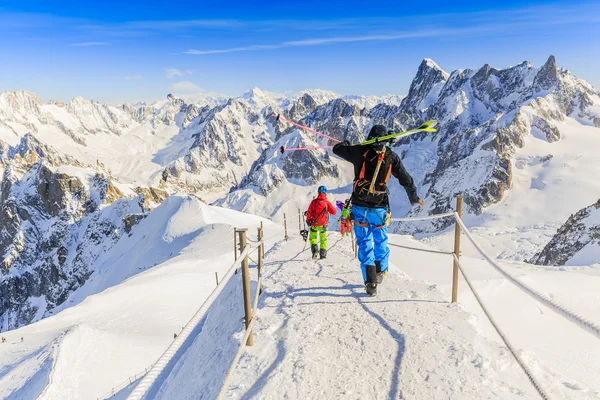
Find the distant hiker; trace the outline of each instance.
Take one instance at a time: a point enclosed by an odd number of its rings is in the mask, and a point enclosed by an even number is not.
[[[3,336],[1,339],[1,343],[4,343],[6,340]]]
[[[327,255],[327,236],[326,236],[329,214],[335,215],[336,213],[335,207],[327,200],[327,188],[321,185],[318,189],[318,197],[312,201],[307,211],[306,222],[310,229],[309,239],[311,244],[312,259],[317,259],[318,256],[321,259],[325,259]],[[317,235],[319,235],[320,243],[320,249],[317,243]]]
[[[21,342],[23,342],[23,337],[21,337]]]
[[[405,188],[411,205],[424,205],[423,201],[419,198],[412,178],[405,169],[399,157],[389,146],[389,142],[376,143],[370,146],[352,146],[347,140],[333,146],[333,153],[353,164],[355,175],[351,200],[352,206],[352,217],[355,226],[354,230],[358,247],[358,258],[360,262],[366,291],[370,296],[375,296],[377,292],[377,285],[382,282],[388,268],[389,252],[387,230],[390,214],[387,183],[391,175],[397,178],[400,184]],[[389,133],[384,125],[374,125],[369,133],[368,140],[384,136]]]
[[[352,229],[350,215],[351,209],[350,198],[344,203],[340,201],[336,201],[336,206],[341,210],[341,216],[337,223],[340,225],[340,232],[343,237],[349,234],[351,229]]]

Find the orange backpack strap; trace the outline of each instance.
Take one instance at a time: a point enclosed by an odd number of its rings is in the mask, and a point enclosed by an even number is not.
[[[388,169],[388,171],[385,179],[385,183],[387,183],[389,180],[391,175],[392,169],[392,165],[390,165]]]
[[[368,149],[363,155],[363,162],[361,170],[359,175],[359,179],[364,179],[365,169],[366,161],[366,157],[369,151]]]

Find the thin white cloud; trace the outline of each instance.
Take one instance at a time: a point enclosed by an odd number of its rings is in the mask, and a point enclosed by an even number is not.
[[[95,46],[99,46],[108,45],[111,43],[105,42],[84,42],[80,43],[75,43],[68,45],[71,46],[80,47]]]
[[[179,70],[174,68],[165,68],[165,71],[167,75],[168,79],[172,79],[175,77],[183,77],[183,73]]]
[[[204,55],[248,51],[271,50],[292,47],[297,47],[314,46],[330,44],[359,42],[372,41],[388,41],[424,37],[431,37],[451,34],[466,33],[466,31],[472,32],[474,29],[430,29],[426,30],[409,32],[402,32],[386,35],[371,35],[348,37],[340,37],[322,38],[292,41],[289,41],[277,44],[257,45],[224,49],[210,50],[198,50],[192,49],[185,52],[183,54],[196,55]]]
[[[143,79],[143,76],[139,75],[128,75],[130,76],[125,76],[125,80],[131,81],[129,80],[138,80]]]
[[[184,71],[174,68],[165,68],[165,72],[167,76],[168,79],[172,79],[176,77],[183,78],[188,75],[192,75],[193,71],[191,70],[184,70]]]
[[[199,86],[194,83],[190,81],[180,81],[182,82],[177,82],[172,85],[171,86],[171,90],[172,92],[181,93],[194,93],[201,92],[202,90]]]
[[[413,38],[471,36],[511,32],[526,32],[533,29],[547,29],[552,26],[600,23],[600,13],[591,11],[600,10],[597,6],[593,7],[565,7],[539,6],[533,7],[512,9],[494,12],[489,11],[448,14],[437,14],[427,15],[424,20],[429,26],[421,25],[419,29],[383,34],[370,34],[351,36],[322,38],[299,40],[270,44],[256,44],[247,46],[217,49],[202,50],[193,49],[187,50],[182,54],[195,55],[204,55],[251,51],[272,50],[293,47],[373,41],[395,41]],[[408,24],[414,25],[415,17],[409,18],[392,18],[340,20],[340,28],[345,22],[349,26],[360,21],[362,26],[400,26]],[[461,21],[460,27],[447,25],[456,21]]]

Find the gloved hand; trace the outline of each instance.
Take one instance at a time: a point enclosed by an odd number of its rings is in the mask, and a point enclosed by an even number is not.
[[[341,210],[343,210],[344,206],[343,202],[342,202],[338,200],[336,200],[336,206]]]
[[[423,207],[425,204],[423,200],[419,199],[416,203],[411,203],[411,206],[414,206],[418,204],[419,205]]]

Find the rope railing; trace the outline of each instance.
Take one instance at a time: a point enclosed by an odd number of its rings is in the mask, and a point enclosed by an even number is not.
[[[391,246],[401,248],[418,251],[430,253],[440,254],[449,255],[453,255],[454,253],[450,251],[446,251],[434,249],[424,249],[408,246],[391,243],[388,242],[388,245]]]
[[[107,393],[99,398],[106,399],[110,399],[122,390],[133,383],[140,378],[147,374],[148,370],[151,369],[154,364],[147,367],[142,371],[132,376],[128,377],[128,379],[124,381],[120,384],[112,388],[110,392]]]
[[[501,274],[531,297],[545,305],[575,324],[585,330],[600,338],[600,327],[592,322],[580,316],[574,312],[561,305],[530,287],[513,276],[496,263],[481,247],[475,240],[472,235],[459,216],[455,213],[455,218],[457,222],[466,236],[478,251],[486,260],[491,265]]]
[[[231,266],[224,277],[204,302],[192,318],[177,337],[143,378],[127,398],[129,400],[141,400],[157,379],[176,353],[182,346],[192,332],[200,322],[232,276],[240,263],[250,252],[251,248],[254,247],[247,244]],[[265,243],[264,239],[258,243],[256,247]]]
[[[550,398],[535,376],[522,359],[507,337],[495,321],[468,277],[457,256],[453,254],[454,259],[457,264],[459,269],[471,291],[490,322],[505,344],[525,373],[536,390],[544,400],[549,400]]]
[[[451,212],[440,214],[390,219],[395,222],[405,222],[429,220],[452,217],[456,220],[455,241],[454,251],[446,251],[435,249],[424,249],[392,243],[388,243],[390,246],[412,250],[453,256],[455,276],[453,278],[453,301],[455,301],[458,283],[456,274],[460,271],[471,291],[492,325],[515,358],[540,396],[544,399],[549,399],[549,396],[502,331],[481,299],[460,262],[460,232],[463,232],[478,251],[493,267],[510,281],[534,299],[546,305],[572,322],[600,338],[600,327],[555,302],[546,296],[531,288],[507,272],[494,261],[481,247],[475,240],[462,221],[461,215],[462,197],[457,198],[457,212]],[[198,310],[179,335],[148,372],[144,376],[127,399],[134,400],[142,399],[206,313],[244,259],[246,259],[263,244],[262,258],[259,251],[259,261],[264,257],[264,244],[282,234],[279,232],[269,237],[247,243],[240,255],[235,260],[224,277]],[[246,329],[237,352],[224,379],[217,398],[222,399],[227,392],[232,375],[247,345],[251,346],[252,332],[258,311],[258,301],[262,286],[262,274],[259,266],[258,283],[252,308],[246,308]],[[284,213],[285,238],[288,239],[286,217]],[[130,378],[130,383],[125,384],[121,389],[136,381]],[[299,213],[289,218],[299,217],[303,213]],[[247,260],[243,266],[247,271]],[[246,304],[250,305],[247,297]]]
[[[417,221],[428,220],[439,219],[447,217],[451,217],[454,216],[454,212],[450,212],[448,213],[438,214],[423,216],[410,217],[400,218],[393,218],[389,221],[396,222],[408,222]]]
[[[256,316],[258,309],[258,302],[262,287],[262,273],[258,278],[258,284],[256,290],[254,302],[253,304],[252,315],[250,322],[246,330],[245,334],[241,340],[239,349],[238,350],[223,381],[220,391],[217,397],[218,400],[221,400],[227,391],[229,382],[232,376],[234,370],[245,349],[247,344],[247,340],[251,332],[255,322]]]

